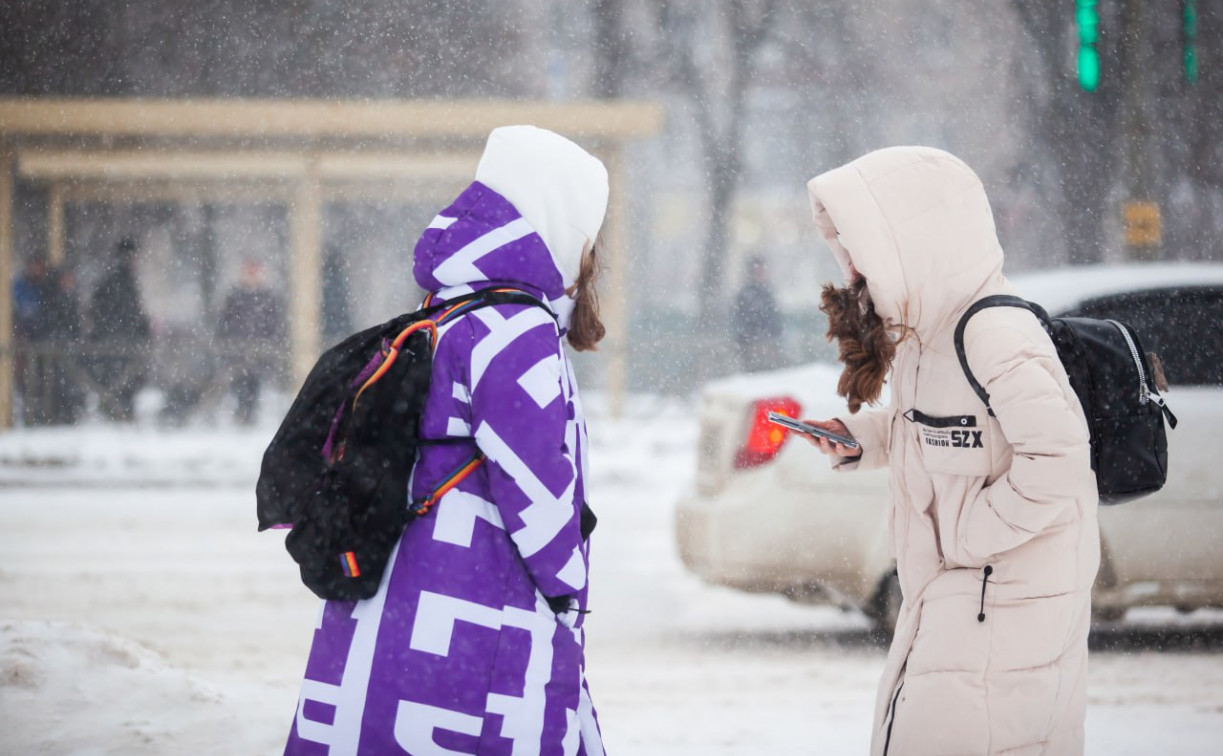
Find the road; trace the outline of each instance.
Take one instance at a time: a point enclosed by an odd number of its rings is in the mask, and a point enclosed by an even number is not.
[[[299,583],[277,535],[255,532],[252,455],[264,438],[201,436],[197,444],[210,461],[204,473],[193,452],[176,455],[168,447],[193,445],[152,434],[115,437],[98,430],[83,441],[0,438],[0,468],[25,458],[26,472],[0,477],[0,753],[167,755],[182,754],[278,753],[295,706],[298,684],[318,604]],[[875,684],[887,650],[860,616],[707,586],[683,571],[672,544],[671,505],[691,477],[694,432],[677,409],[662,405],[604,425],[594,433],[592,488],[600,522],[593,541],[592,614],[588,621],[588,674],[611,755],[861,754],[867,750]],[[1094,755],[1215,753],[1223,734],[1223,611],[1180,616],[1170,609],[1148,609],[1092,634],[1087,753]],[[76,442],[72,464],[30,471],[31,449],[55,448]]]

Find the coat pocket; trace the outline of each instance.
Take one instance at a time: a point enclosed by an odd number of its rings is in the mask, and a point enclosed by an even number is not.
[[[989,476],[992,467],[991,428],[984,411],[970,414],[933,415],[914,408],[904,413],[905,419],[916,426],[921,454],[925,469],[931,473],[965,476]]]

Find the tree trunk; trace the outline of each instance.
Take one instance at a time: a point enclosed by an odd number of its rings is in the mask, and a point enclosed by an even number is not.
[[[622,0],[596,0],[593,10],[594,18],[594,46],[595,50],[593,94],[598,99],[611,99],[619,97],[623,91],[624,67],[628,60],[628,52],[623,27]]]
[[[1103,260],[1105,245],[1104,230],[1118,155],[1116,114],[1120,91],[1114,50],[1098,44],[1103,73],[1097,92],[1080,91],[1073,67],[1068,65],[1066,50],[1075,49],[1077,42],[1067,39],[1067,34],[1076,36],[1072,6],[1015,0],[1013,6],[1037,51],[1039,63],[1038,75],[1032,83],[1034,130],[1043,148],[1054,157],[1054,168],[1059,178],[1057,190],[1046,194],[1047,203],[1052,203],[1058,216],[1066,260],[1077,265]],[[1042,97],[1039,91],[1045,87],[1049,93]]]

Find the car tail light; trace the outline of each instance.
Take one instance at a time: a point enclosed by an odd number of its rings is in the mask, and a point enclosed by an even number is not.
[[[743,445],[736,454],[734,464],[735,469],[745,469],[763,464],[773,459],[783,446],[789,435],[787,431],[779,425],[769,422],[767,415],[771,411],[797,418],[801,410],[799,403],[788,397],[757,400],[752,404],[747,436]]]

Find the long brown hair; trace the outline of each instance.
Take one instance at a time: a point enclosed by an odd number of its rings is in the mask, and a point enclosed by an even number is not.
[[[895,355],[897,343],[876,311],[867,291],[865,278],[858,276],[849,286],[838,288],[826,283],[822,289],[820,310],[828,316],[829,322],[827,337],[829,341],[837,340],[839,359],[845,366],[838,382],[837,393],[847,399],[850,413],[858,412],[863,403],[873,404],[878,401],[885,381]]]
[[[604,337],[606,332],[599,316],[599,305],[597,291],[597,282],[602,270],[599,258],[599,244],[596,240],[583,256],[578,275],[574,284],[566,290],[567,294],[575,299],[576,304],[572,314],[567,339],[572,348],[578,351],[596,351],[597,343]]]

